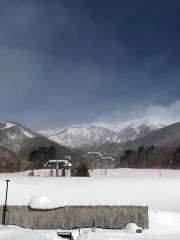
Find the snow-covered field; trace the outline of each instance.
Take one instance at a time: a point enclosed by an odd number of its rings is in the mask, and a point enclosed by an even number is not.
[[[150,209],[154,209],[166,211],[180,211],[180,171],[166,170],[154,170],[143,170],[121,169],[119,170],[107,170],[108,175],[95,177],[84,178],[78,177],[29,177],[16,174],[0,174],[0,204],[2,205],[4,202],[6,182],[5,181],[7,178],[11,180],[9,184],[8,204],[13,205],[27,205],[32,197],[44,195],[53,203],[65,204],[87,204],[94,205],[98,204],[123,205],[148,205]],[[92,174],[96,174],[97,170]]]
[[[122,168],[124,169],[118,168],[120,169],[94,169],[93,171],[89,170],[89,173],[91,177],[101,177],[106,175],[107,178],[107,176],[111,177],[113,176],[122,177],[157,177],[155,178],[164,177],[162,178],[171,177],[180,178],[180,170],[164,169],[136,169]],[[52,173],[50,169],[40,169],[38,170],[33,170],[34,176],[48,177],[51,176]],[[31,170],[23,172],[10,174],[12,175],[10,176],[28,176],[31,174]],[[53,176],[55,176],[56,172],[57,171],[53,170]],[[7,176],[7,174],[0,174],[0,176]],[[59,170],[59,176],[61,176],[61,170]],[[68,171],[68,177],[70,174],[69,169]]]
[[[118,170],[108,170],[106,176],[100,176],[101,170],[97,170],[93,172],[92,177],[88,178],[70,177],[28,177],[21,174],[0,174],[0,205],[4,203],[6,185],[5,180],[10,179],[9,187],[8,202],[9,205],[27,205],[32,197],[39,196],[46,196],[50,200],[50,204],[93,204],[91,205],[100,204],[137,205],[148,205],[149,209],[150,229],[141,234],[131,234],[124,231],[114,230],[115,231],[105,230],[98,230],[94,233],[87,235],[82,235],[80,239],[88,240],[125,239],[162,240],[180,240],[180,171],[166,170],[143,170],[122,169]],[[15,239],[22,240],[60,239],[56,235],[55,231],[36,231],[10,227],[8,228],[0,228],[0,240]]]

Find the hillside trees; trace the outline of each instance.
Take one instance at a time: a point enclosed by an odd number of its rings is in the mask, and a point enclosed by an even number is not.
[[[130,149],[125,150],[118,159],[116,165],[117,167],[138,168],[167,168],[180,167],[180,146],[173,154],[173,150],[166,147],[156,147],[152,145],[146,148],[142,146],[141,145],[137,151]],[[172,155],[173,157],[173,162],[172,159]]]
[[[174,168],[180,168],[180,146],[173,152],[172,157],[172,164]]]
[[[89,173],[87,165],[83,163],[80,163],[77,167],[76,169],[75,167],[75,169],[71,171],[71,176],[82,177],[89,177]]]
[[[141,145],[137,151],[136,158],[136,167],[139,168],[145,168],[146,166],[146,158],[147,160],[146,156],[146,152],[144,147],[142,146]]]
[[[34,149],[33,152],[32,150],[29,156],[29,160],[31,161],[33,169],[34,168],[42,168],[47,161],[51,159],[56,159],[57,151],[55,147],[53,146],[49,147],[50,148],[46,147],[39,147],[38,149]]]
[[[124,167],[131,166],[135,167],[136,163],[135,162],[136,153],[135,151],[131,149],[126,149],[128,150],[125,150],[121,158],[120,157],[121,166]]]

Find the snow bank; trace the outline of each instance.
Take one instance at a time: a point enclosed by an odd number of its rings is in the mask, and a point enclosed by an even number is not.
[[[29,229],[25,229],[20,227],[14,226],[4,226],[0,225],[0,239],[3,240],[58,240],[62,239],[58,237],[56,233],[56,231],[51,231],[47,232],[43,231],[37,231]]]

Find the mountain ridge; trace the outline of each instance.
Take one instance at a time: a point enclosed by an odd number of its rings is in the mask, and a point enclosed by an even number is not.
[[[107,128],[97,123],[89,124],[80,124],[58,129],[40,131],[38,132],[51,140],[68,147],[75,148],[84,149],[88,150],[101,145],[108,143],[121,143],[136,139],[146,135],[151,132],[165,126],[165,123],[153,117],[144,117],[146,118],[137,119],[119,124],[114,131],[112,127]]]
[[[35,150],[36,150],[40,147],[50,148],[52,146],[56,148],[56,157],[62,159],[63,159],[65,155],[70,155],[73,161],[80,161],[80,152],[76,150],[72,150],[64,146],[62,146],[48,139],[40,134],[35,132],[28,128],[16,122],[9,122],[1,121],[0,124],[0,170],[6,168],[6,165],[10,166],[11,165],[16,165],[22,167],[24,167],[30,164],[29,159],[30,153]]]
[[[122,143],[117,144],[119,143],[106,144],[99,146],[99,148],[95,149],[102,152],[105,148],[108,153],[115,154],[122,152],[127,149],[139,150],[137,149],[142,146],[144,147],[148,147],[152,145],[156,146],[157,147],[166,147],[174,149],[179,146],[180,146],[180,122],[176,122],[176,123],[171,124],[155,131],[135,140],[130,141]]]

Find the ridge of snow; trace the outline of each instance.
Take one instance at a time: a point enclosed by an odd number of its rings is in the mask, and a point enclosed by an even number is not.
[[[64,202],[59,202],[51,201],[47,198],[49,197],[43,196],[37,196],[32,198],[31,198],[29,203],[28,206],[33,209],[54,209],[63,207],[68,206],[76,205],[75,203],[71,204],[70,203],[66,201]]]
[[[24,130],[23,132],[26,137],[31,138],[35,137],[35,134],[31,133],[30,131]]]

